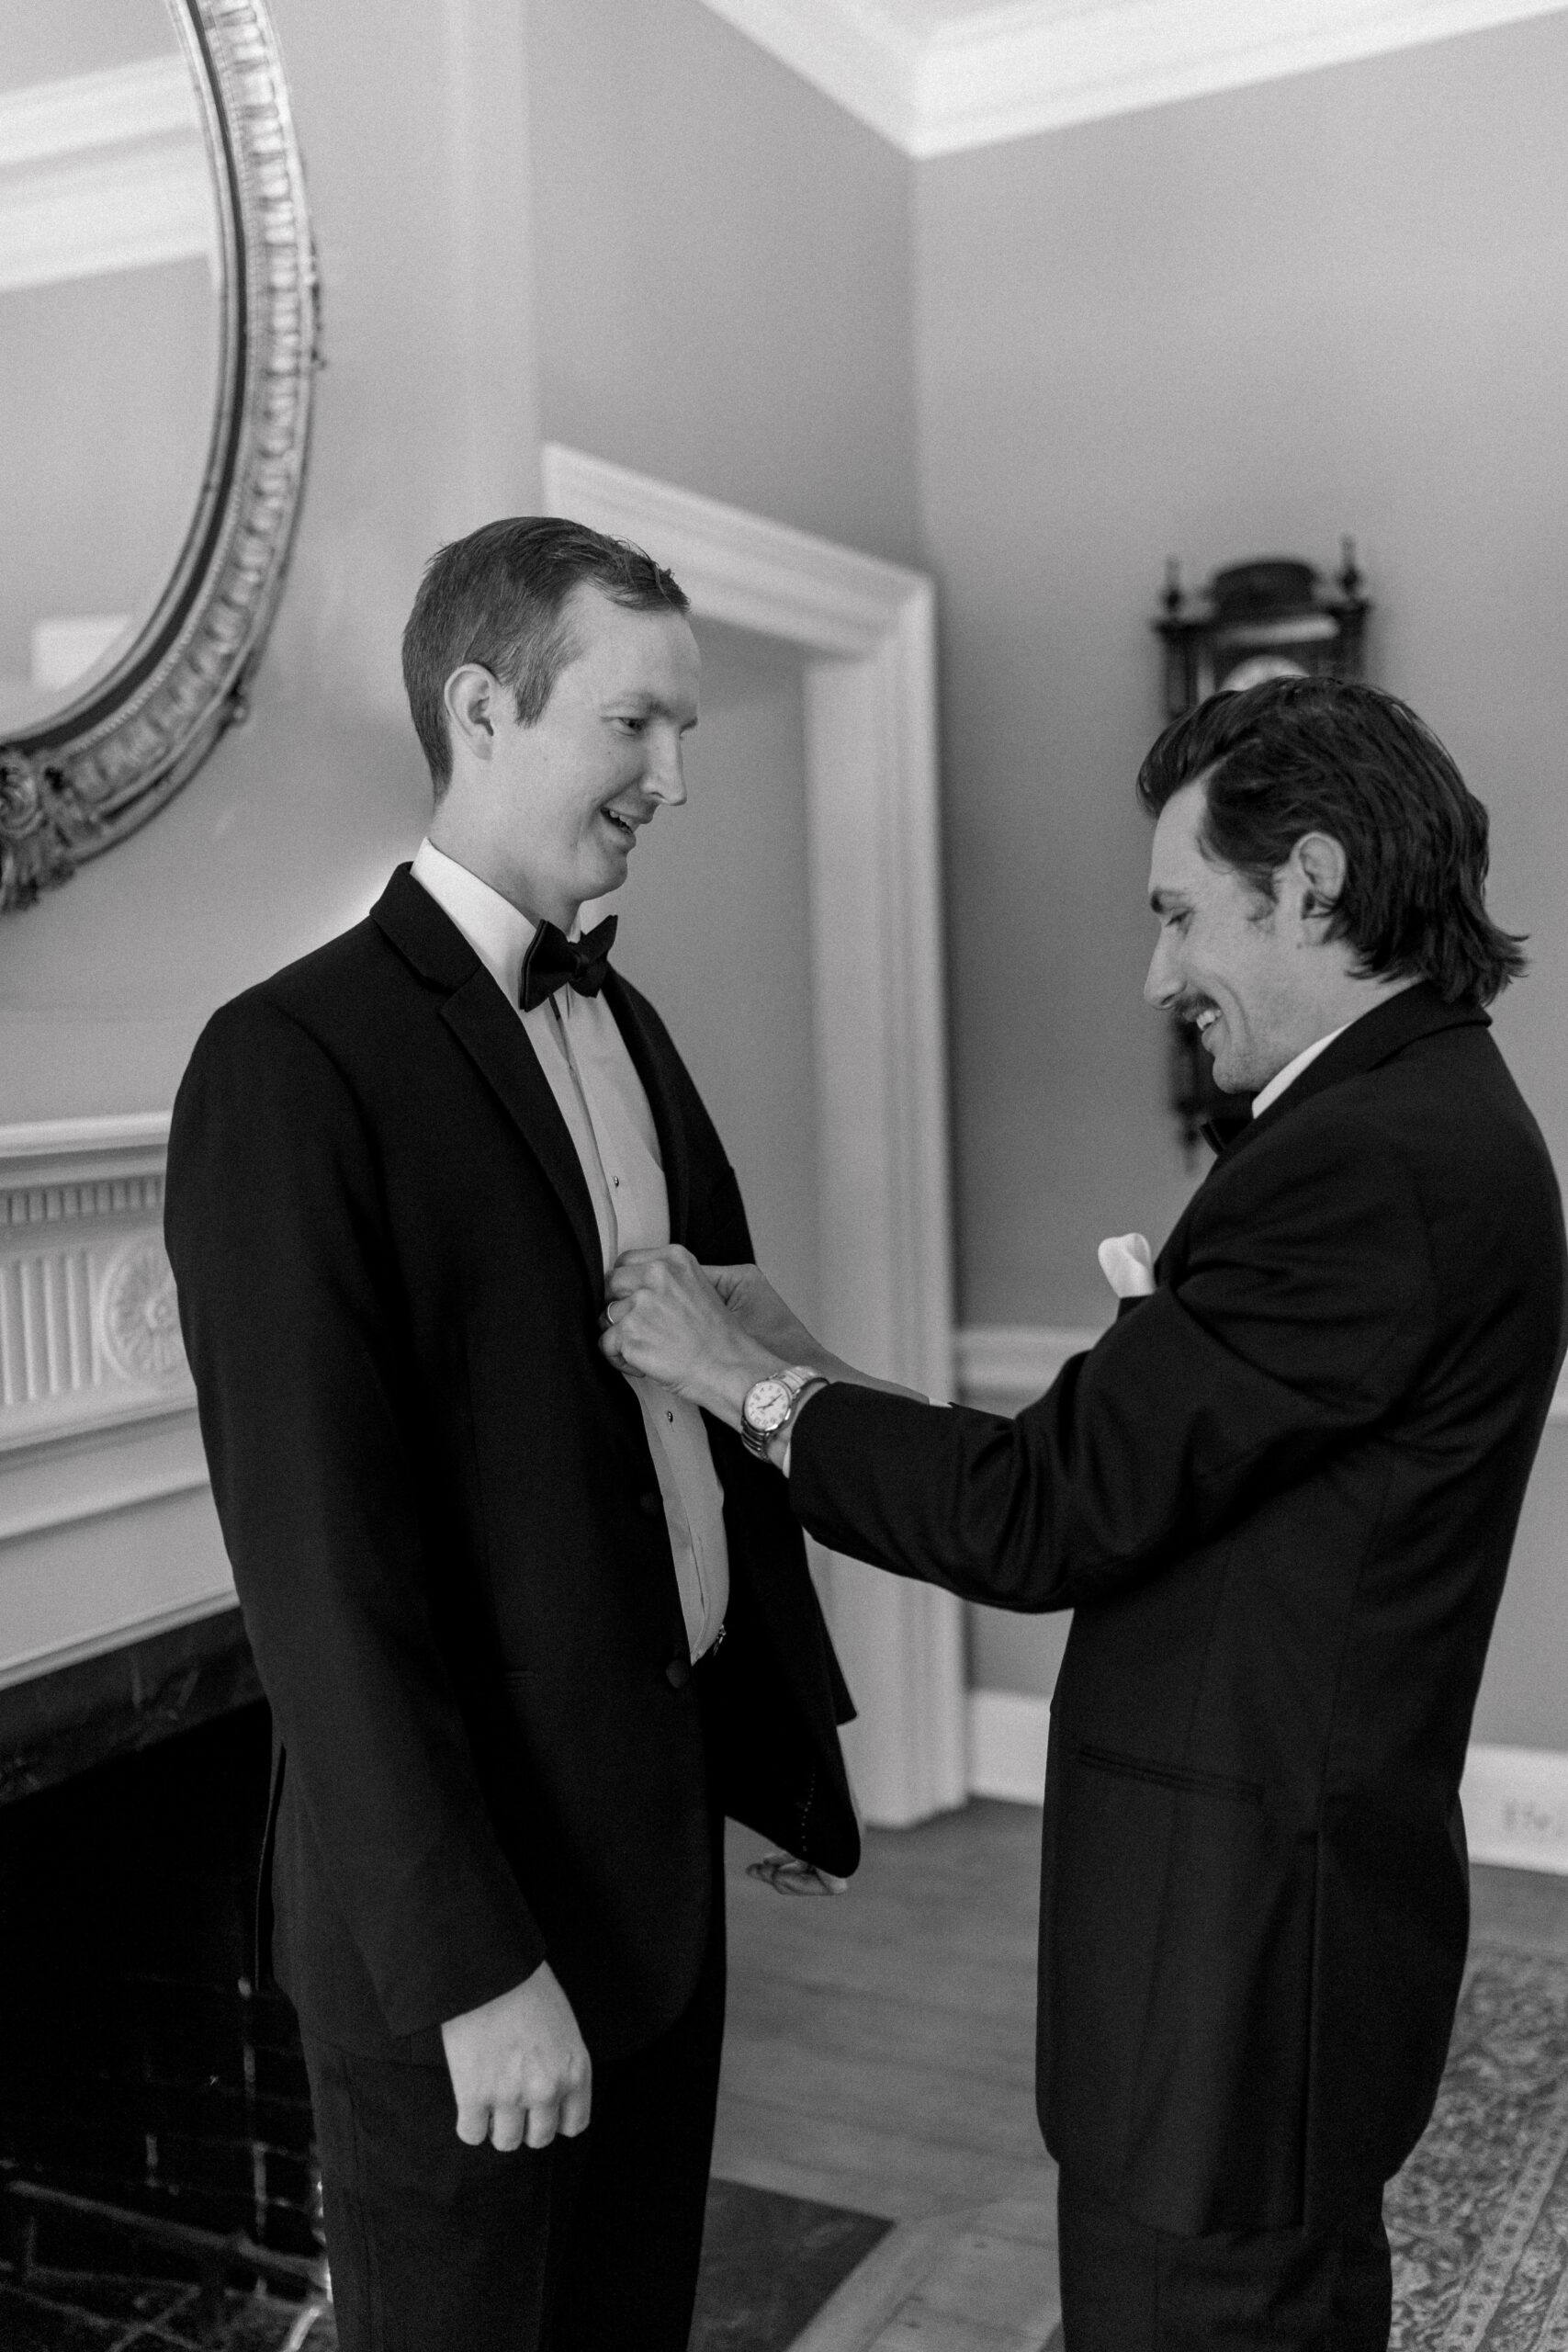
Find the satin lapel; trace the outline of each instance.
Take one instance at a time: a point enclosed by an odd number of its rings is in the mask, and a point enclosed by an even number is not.
[[[463,933],[404,865],[396,870],[371,917],[420,976],[448,992],[441,1013],[505,1108],[558,1196],[584,1258],[596,1303],[603,1303],[604,1277],[600,1237],[590,1194],[572,1139],[533,1047],[516,1014]]]
[[[660,1148],[667,1192],[671,1240],[685,1243],[690,1212],[690,1160],[685,1135],[677,1111],[674,1082],[669,1054],[661,1037],[645,1018],[634,996],[612,967],[606,978],[604,992],[649,1099]]]
[[[442,1014],[513,1121],[559,1198],[585,1260],[596,1305],[604,1301],[604,1274],[600,1237],[592,1201],[573,1141],[534,1049],[519,1020],[489,972],[476,962],[474,972],[442,1006]]]
[[[1372,1069],[1418,1038],[1450,1027],[1490,1026],[1489,1014],[1476,1008],[1445,1005],[1427,983],[1423,982],[1387,1000],[1348,1027],[1265,1112],[1245,1123],[1224,1144],[1160,1252],[1156,1265],[1156,1280],[1169,1279],[1191,1219],[1205,1188],[1260,1136],[1267,1136],[1277,1123],[1336,1083]]]

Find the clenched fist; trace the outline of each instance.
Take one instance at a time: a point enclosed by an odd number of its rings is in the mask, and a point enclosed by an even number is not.
[[[499,2151],[545,2147],[558,2134],[572,2138],[586,2130],[591,2117],[592,2063],[568,1998],[549,1965],[543,1962],[524,1983],[494,2000],[442,2024],[442,2037],[457,2108],[457,2132],[467,2144],[479,2146],[489,2137]]]

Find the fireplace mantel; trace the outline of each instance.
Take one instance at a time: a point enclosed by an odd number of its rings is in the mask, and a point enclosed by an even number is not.
[[[162,1227],[168,1116],[164,1113],[0,1127],[0,1688],[234,1606],[234,1593],[216,1525]]]

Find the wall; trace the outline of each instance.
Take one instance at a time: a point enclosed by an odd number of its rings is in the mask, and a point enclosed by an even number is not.
[[[918,558],[908,165],[900,155],[693,0],[531,0],[541,412],[545,436],[896,561]]]
[[[1560,775],[1568,710],[1562,616],[1567,607],[1568,150],[1560,134],[1568,23],[1562,16],[929,164],[916,174],[918,353],[925,525],[942,594],[962,1318],[972,1323],[1098,1324],[1105,1312],[1093,1244],[1107,1231],[1167,1228],[1188,1185],[1164,1110],[1159,1027],[1138,996],[1152,939],[1144,900],[1148,840],[1130,786],[1160,714],[1151,615],[1168,552],[1198,582],[1226,559],[1284,551],[1332,562],[1340,531],[1356,532],[1376,600],[1371,673],[1406,695],[1444,735],[1495,816],[1494,909],[1533,938],[1533,976],[1500,1006],[1497,1033],[1563,1167],[1568,1169],[1568,1050],[1562,1046],[1568,808]],[[1551,1668],[1568,1639],[1561,1568],[1568,1432],[1551,1431],[1532,1498],[1477,1730],[1483,1737],[1568,1748],[1568,1696]],[[1049,1688],[1058,1631],[990,1622],[979,1637],[984,1676],[1021,1690]]]

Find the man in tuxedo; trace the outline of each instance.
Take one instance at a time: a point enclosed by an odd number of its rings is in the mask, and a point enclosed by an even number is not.
[[[639,551],[565,521],[496,522],[433,559],[404,635],[404,679],[436,795],[429,834],[357,927],[220,1009],[200,1038],[175,1106],[166,1226],[220,1517],[276,1734],[264,1887],[277,1974],[299,2011],[311,2084],[340,2342],[354,2352],[679,2352],[691,2325],[725,2002],[721,1822],[728,1810],[827,1875],[854,1869],[859,1841],[836,1730],[851,1710],[780,1487],[734,1434],[670,1391],[611,1369],[596,1344],[606,1272],[621,1250],[677,1240],[705,1259],[750,1255],[737,1178],[661,1021],[609,962],[614,920],[577,938],[578,910],[624,882],[640,829],[683,797],[682,741],[697,718],[698,656],[681,589]]]
[[[1150,896],[1159,932],[1145,994],[1197,1023],[1222,1089],[1254,1098],[1135,1295],[1098,1343],[1014,1420],[872,1393],[819,1349],[751,1269],[718,1270],[718,1295],[681,1252],[628,1257],[614,1276],[605,1352],[767,1436],[802,1521],[830,1546],[995,1606],[1075,1611],[1054,1702],[1045,1794],[1037,2090],[1044,2137],[1057,2162],[1066,2352],[1377,2352],[1389,2337],[1391,2278],[1381,2193],[1426,2126],[1440,2080],[1467,1943],[1467,1857],[1458,1793],[1476,1691],[1526,1484],[1564,1349],[1564,1238],[1558,1189],[1540,1135],[1489,1035],[1485,1008],[1523,959],[1484,911],[1487,820],[1441,747],[1405,706],[1362,684],[1298,678],[1211,698],[1159,739],[1138,780],[1155,826]]]

